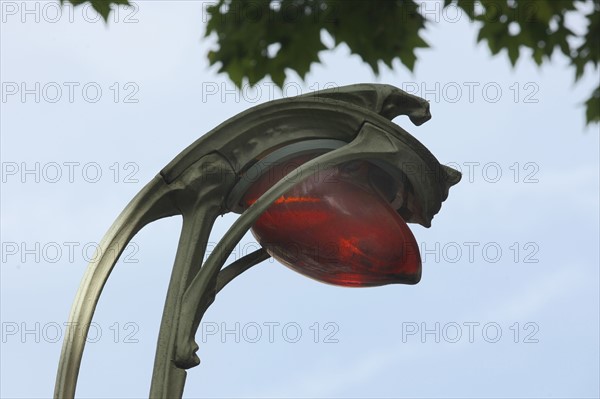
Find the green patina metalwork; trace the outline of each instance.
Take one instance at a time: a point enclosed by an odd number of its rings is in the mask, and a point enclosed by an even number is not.
[[[398,210],[407,221],[428,227],[448,195],[449,188],[460,180],[460,172],[442,165],[418,140],[390,120],[399,115],[406,115],[418,126],[431,118],[428,102],[388,85],[358,84],[270,102],[252,108],[228,120],[203,136],[183,151],[138,193],[113,224],[99,245],[100,256],[89,264],[71,310],[70,319],[73,327],[70,336],[65,337],[58,370],[55,391],[55,398],[74,398],[79,369],[89,326],[102,290],[121,252],[136,233],[146,225],[164,217],[182,215],[183,223],[160,328],[150,392],[151,398],[173,398],[182,396],[187,369],[199,364],[195,335],[202,317],[220,290],[232,279],[269,256],[263,248],[223,268],[225,261],[239,241],[263,212],[278,198],[301,180],[310,176],[312,171],[353,160],[364,159],[372,160],[392,174],[403,175],[410,183],[414,192],[413,203],[406,203]],[[294,178],[282,178],[237,219],[203,264],[209,234],[217,216],[237,209],[240,182],[249,168],[270,152],[299,142],[317,145],[333,141],[345,143],[302,165],[294,173]]]

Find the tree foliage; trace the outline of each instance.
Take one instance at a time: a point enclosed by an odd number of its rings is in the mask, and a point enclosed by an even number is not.
[[[102,16],[106,23],[108,22],[108,18],[110,14],[111,10],[113,4],[118,5],[129,5],[129,0],[68,0],[73,6],[80,5],[89,2],[97,13]],[[66,0],[60,0],[61,6]]]
[[[381,63],[392,69],[392,62],[397,59],[411,71],[415,68],[416,48],[428,48],[421,32],[432,22],[419,10],[423,2],[419,0],[219,0],[206,7],[209,18],[204,36],[216,36],[217,48],[207,53],[210,65],[219,65],[219,72],[225,73],[240,88],[245,80],[252,86],[268,75],[280,88],[284,84],[288,70],[296,72],[303,79],[313,63],[320,63],[319,53],[330,49],[322,41],[322,31],[328,32],[335,46],[344,43],[378,74]],[[513,67],[526,48],[537,66],[549,62],[553,53],[558,50],[569,59],[577,82],[588,68],[594,73],[598,73],[598,63],[600,59],[600,2],[596,0],[444,0],[443,8],[452,7],[478,26],[477,42],[486,42],[493,56],[505,51]],[[585,103],[587,123],[600,122],[600,83]],[[88,1],[107,21],[111,4],[128,4],[128,0],[68,0],[75,5]],[[588,21],[583,32],[576,32],[567,27],[566,18],[575,14]],[[585,8],[592,8],[592,12],[584,13]]]

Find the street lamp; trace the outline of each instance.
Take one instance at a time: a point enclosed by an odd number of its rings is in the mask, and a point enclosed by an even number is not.
[[[160,328],[150,393],[153,398],[182,397],[187,369],[199,364],[195,335],[201,319],[219,291],[234,278],[249,268],[272,256],[294,270],[320,281],[343,286],[375,286],[393,283],[416,284],[421,278],[421,261],[415,239],[406,223],[416,223],[428,227],[448,195],[449,188],[460,180],[460,172],[441,164],[418,140],[390,120],[399,115],[406,115],[418,126],[431,118],[428,102],[389,85],[358,84],[265,103],[237,115],[207,133],[183,151],[137,194],[115,221],[101,242],[98,255],[89,265],[71,310],[70,319],[72,329],[64,341],[56,381],[55,398],[73,397],[86,338],[99,296],[121,252],[136,233],[147,224],[167,216],[182,215],[183,223]],[[229,212],[241,214],[203,263],[209,235],[216,217]],[[225,261],[250,228],[262,247],[223,268]]]

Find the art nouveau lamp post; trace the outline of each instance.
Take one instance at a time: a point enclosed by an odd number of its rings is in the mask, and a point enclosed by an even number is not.
[[[73,398],[86,337],[98,299],[121,251],[137,232],[147,224],[167,216],[183,215],[183,225],[167,295],[158,341],[150,394],[154,398],[182,397],[187,370],[199,364],[195,335],[201,319],[219,291],[231,280],[252,266],[272,256],[290,268],[317,280],[337,285],[359,287],[396,283],[417,284],[421,276],[421,263],[417,243],[406,223],[419,223],[427,228],[447,197],[449,188],[460,180],[460,172],[442,165],[418,140],[390,120],[399,115],[407,115],[417,126],[430,119],[429,102],[388,85],[359,84],[266,103],[241,113],[204,135],[181,153],[136,195],[113,224],[100,244],[99,257],[91,262],[81,284],[71,311],[72,334],[65,338],[57,375],[55,398]],[[239,217],[203,263],[208,238],[216,217],[229,212],[240,213]],[[263,247],[223,268],[226,258],[250,228]]]

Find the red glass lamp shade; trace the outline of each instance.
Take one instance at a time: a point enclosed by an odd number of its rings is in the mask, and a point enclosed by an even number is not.
[[[293,270],[319,281],[336,285],[356,287],[377,286],[394,283],[417,284],[421,276],[421,261],[417,243],[406,223],[390,203],[390,177],[378,167],[366,161],[356,161],[319,171],[297,184],[268,208],[255,222],[252,232],[261,245],[276,259]],[[297,157],[272,168],[250,187],[242,199],[242,204],[247,207],[257,200],[264,192],[288,173],[318,154],[310,154]]]

